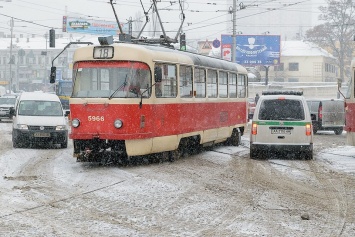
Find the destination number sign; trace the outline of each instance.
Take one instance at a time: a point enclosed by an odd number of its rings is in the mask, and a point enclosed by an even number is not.
[[[114,48],[111,46],[97,46],[99,47],[94,47],[94,53],[93,58],[96,59],[109,59],[113,58],[114,54]]]

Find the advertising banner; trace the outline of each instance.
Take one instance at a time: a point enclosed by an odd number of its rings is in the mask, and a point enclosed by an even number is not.
[[[280,63],[280,35],[236,35],[236,50],[235,48],[236,56],[236,63],[248,66],[262,65],[266,66],[277,65]],[[233,40],[233,37],[230,35],[221,35],[221,52],[222,58],[227,60],[231,60]]]
[[[97,34],[112,35],[114,36],[119,34],[120,33],[119,28],[117,22],[103,21],[71,17],[64,16],[63,19],[63,32],[75,33],[92,34]],[[129,29],[128,24],[122,24],[121,22],[121,26],[124,33],[129,33],[128,30]]]

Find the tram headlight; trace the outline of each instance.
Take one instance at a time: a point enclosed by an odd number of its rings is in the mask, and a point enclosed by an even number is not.
[[[73,125],[71,126],[75,128],[79,127],[80,123],[79,119],[73,119],[71,123]]]
[[[123,125],[123,123],[120,119],[116,119],[114,122],[114,127],[117,128],[121,128]]]

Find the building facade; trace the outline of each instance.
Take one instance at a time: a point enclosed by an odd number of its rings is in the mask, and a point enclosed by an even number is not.
[[[281,51],[280,64],[273,66],[258,66],[257,68],[260,72],[262,80],[268,80],[268,82],[337,82],[339,75],[339,68],[337,63],[337,59],[325,50],[310,42],[298,41],[281,41]]]
[[[251,73],[253,73],[263,82],[268,81],[268,83],[275,82],[300,82],[304,83],[313,82],[337,82],[339,75],[339,68],[337,58],[336,58],[325,50],[310,42],[298,41],[281,41],[280,54],[280,64],[263,66],[243,65],[249,68]],[[221,48],[213,48],[208,55],[212,57],[221,58]]]
[[[56,48],[49,48],[49,43],[47,37],[41,37],[17,35],[13,35],[12,40],[10,35],[0,34],[0,85],[5,86],[8,90],[19,91],[33,91],[37,90],[50,91],[52,86],[49,82],[50,69],[52,65],[57,67],[57,79],[71,79],[72,75],[72,65],[71,65],[74,49],[80,46],[76,45],[72,45],[63,51],[63,50],[70,42],[77,41],[72,38],[64,38],[59,35],[56,36]]]

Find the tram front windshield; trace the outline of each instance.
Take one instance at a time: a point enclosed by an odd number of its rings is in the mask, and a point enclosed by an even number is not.
[[[91,61],[89,62],[77,62],[74,66],[73,76],[74,86],[72,96],[74,98],[123,98],[146,97],[150,97],[151,79],[151,74],[148,65],[140,62],[114,61]]]

